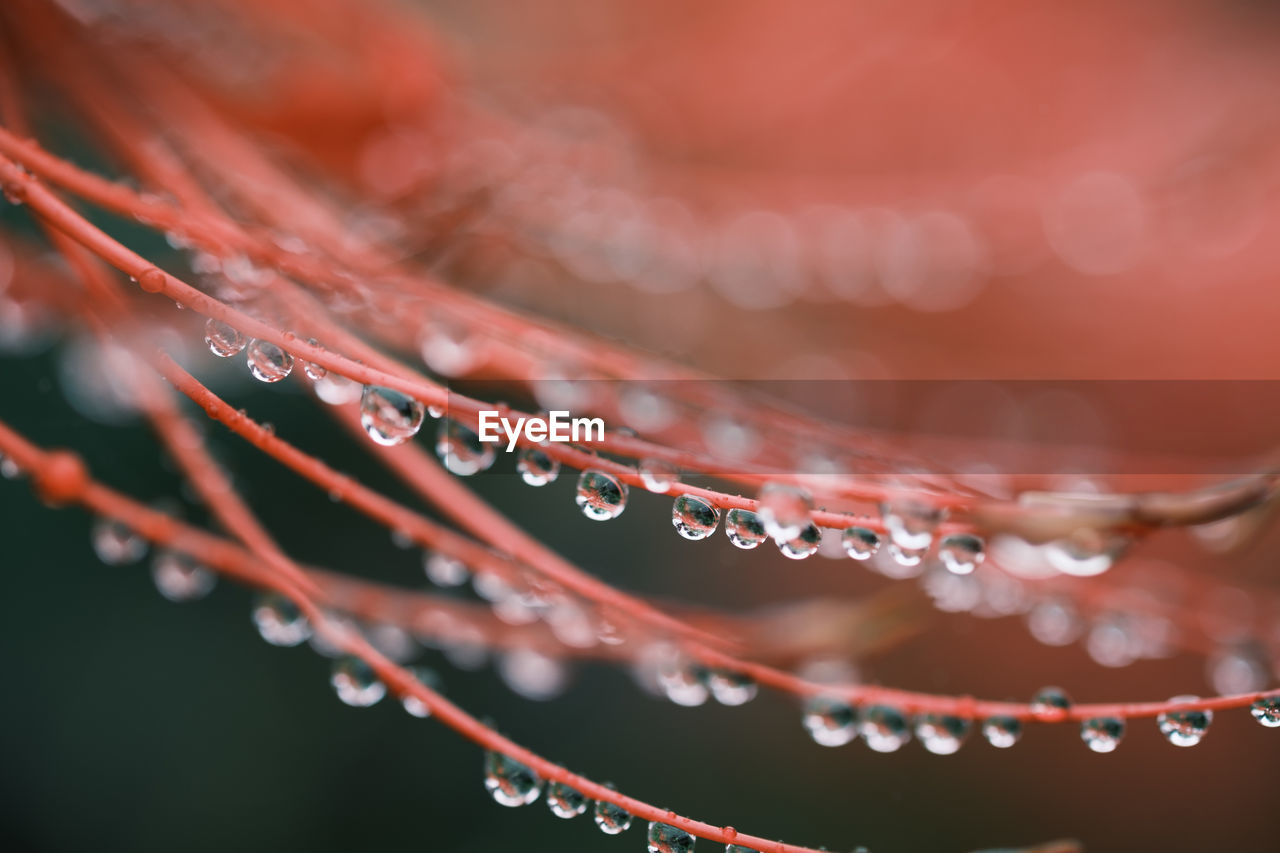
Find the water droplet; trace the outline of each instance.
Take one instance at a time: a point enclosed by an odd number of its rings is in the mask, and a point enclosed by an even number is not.
[[[896,709],[888,706],[878,705],[867,708],[860,716],[857,726],[858,732],[868,747],[875,751],[885,753],[896,751],[910,740],[911,733],[904,716]]]
[[[313,389],[317,397],[327,404],[337,406],[354,402],[360,398],[363,392],[363,386],[349,378],[330,371],[326,376],[314,383]]]
[[[903,552],[926,551],[932,543],[934,531],[944,518],[946,514],[945,510],[931,505],[912,497],[904,497],[882,503],[880,509],[884,526],[892,543],[897,545]]]
[[[529,485],[537,487],[549,484],[557,479],[561,468],[561,463],[538,447],[527,447],[520,450],[517,457],[516,467],[524,482]]]
[[[709,690],[707,684],[708,674],[703,667],[683,659],[680,655],[676,654],[661,662],[657,675],[658,685],[669,700],[676,704],[686,707],[696,707],[705,703],[709,695]]]
[[[967,534],[952,534],[943,538],[939,546],[938,557],[947,570],[958,575],[966,575],[972,573],[985,557],[983,540],[979,537]]]
[[[878,534],[867,528],[854,526],[846,529],[842,535],[842,544],[847,555],[856,560],[862,561],[870,559],[878,550],[880,546],[880,538]]]
[[[810,697],[805,701],[804,708],[803,723],[813,740],[820,745],[830,747],[838,747],[850,743],[856,736],[857,714],[853,706],[842,700],[831,697],[818,695]]]
[[[1111,717],[1090,718],[1081,723],[1081,738],[1092,751],[1099,753],[1108,753],[1114,751],[1124,736],[1125,728],[1124,721],[1118,718]]]
[[[888,549],[889,557],[899,566],[910,568],[920,566],[927,552],[927,548],[912,549],[904,547],[896,542],[891,542]]]
[[[720,518],[720,510],[703,498],[690,495],[681,495],[674,500],[672,514],[672,522],[677,532],[683,537],[690,540],[699,540],[707,538],[714,533]]]
[[[515,807],[528,805],[536,801],[542,792],[543,781],[533,770],[509,757],[496,751],[486,751],[484,764],[485,770],[484,786],[497,803],[504,806]]]
[[[1054,646],[1063,646],[1068,645],[1078,639],[1083,630],[1083,623],[1074,604],[1068,600],[1050,599],[1037,604],[1027,613],[1027,624],[1032,636],[1043,644]]]
[[[708,674],[707,685],[713,697],[721,704],[728,706],[738,706],[744,704],[754,698],[758,691],[757,685],[753,679],[743,674],[724,670],[713,670]]]
[[[424,571],[428,579],[434,584],[441,587],[455,587],[464,584],[470,576],[470,571],[462,561],[448,555],[437,552],[425,552],[423,561]]]
[[[330,682],[339,699],[346,704],[355,707],[369,707],[381,700],[386,692],[386,687],[378,678],[375,672],[365,661],[350,655],[339,657],[334,663],[331,673]]]
[[[673,464],[661,459],[643,459],[637,467],[644,486],[648,491],[660,494],[666,494],[679,480],[679,472]]]
[[[1072,706],[1072,701],[1066,692],[1057,687],[1045,687],[1036,692],[1031,699],[1030,706],[1031,711],[1038,719],[1051,721],[1061,719]]]
[[[1212,710],[1184,709],[1168,711],[1157,716],[1157,723],[1159,730],[1169,742],[1176,746],[1187,747],[1197,745],[1205,736],[1214,716]],[[1171,698],[1170,702],[1185,703],[1198,701],[1200,697],[1189,695],[1182,695]]]
[[[756,513],[748,510],[735,508],[728,511],[725,521],[725,528],[726,534],[730,540],[736,547],[747,550],[756,548],[769,537]]]
[[[1003,749],[1011,747],[1019,741],[1022,733],[1022,726],[1021,721],[1014,717],[1002,716],[995,716],[984,721],[982,725],[982,731],[985,738],[992,746]]]
[[[436,445],[437,456],[448,470],[458,476],[470,476],[489,469],[496,459],[495,445],[481,442],[478,435],[468,427],[452,419],[444,418],[439,421]]]
[[[216,356],[225,358],[234,356],[244,350],[246,343],[244,336],[236,329],[228,324],[210,317],[206,322],[204,339],[210,350]]]
[[[1090,656],[1101,665],[1109,667],[1124,667],[1134,662],[1141,650],[1137,640],[1131,628],[1130,621],[1124,614],[1100,614],[1086,638],[1086,648]]]
[[[409,671],[417,681],[435,692],[440,692],[441,680],[437,672],[427,667],[411,667]],[[405,694],[401,699],[402,706],[407,713],[418,718],[428,718],[431,714],[430,709],[425,702],[413,695]]]
[[[689,853],[694,850],[696,840],[694,836],[682,829],[666,824],[658,822],[650,822],[648,829],[648,853]]]
[[[256,598],[251,613],[252,619],[261,637],[270,644],[282,647],[294,647],[310,638],[312,630],[308,620],[301,610],[293,601],[278,593],[265,593]]]
[[[97,519],[92,528],[91,539],[94,552],[101,561],[108,565],[121,565],[138,561],[145,555],[148,546],[146,540],[129,527],[118,520],[103,517]]]
[[[1261,691],[1269,679],[1268,669],[1260,650],[1250,646],[1218,649],[1207,659],[1206,664],[1210,681],[1218,694],[1231,694]]]
[[[1107,571],[1128,545],[1128,539],[1117,534],[1087,528],[1076,531],[1072,536],[1043,545],[1043,552],[1047,561],[1061,573],[1081,577],[1095,576]]]
[[[632,822],[632,815],[622,808],[612,803],[601,800],[596,802],[594,810],[594,821],[601,831],[609,835],[617,835],[628,829]],[[612,784],[605,787],[613,788]]]
[[[796,539],[810,524],[810,517],[813,507],[812,498],[805,490],[791,485],[770,482],[765,484],[760,491],[757,509],[757,514],[767,534],[780,543]]]
[[[413,437],[419,430],[425,418],[425,406],[419,401],[398,391],[380,386],[370,385],[364,387],[360,401],[361,423],[366,432],[375,443],[385,446],[397,446]]]
[[[817,552],[822,540],[822,533],[816,525],[810,523],[799,532],[799,534],[787,540],[777,540],[781,553],[788,558],[797,560],[806,558]]]
[[[255,339],[247,347],[247,361],[251,374],[261,382],[272,383],[285,379],[291,372],[293,365],[293,357],[283,349],[271,342]]]
[[[464,327],[445,322],[435,322],[428,326],[420,341],[420,353],[425,364],[434,372],[446,377],[456,377],[468,373],[477,366],[480,360],[481,350]]]
[[[511,690],[524,698],[536,701],[547,701],[560,695],[569,683],[569,672],[563,661],[532,649],[517,648],[506,652],[499,657],[496,667],[499,675]]]
[[[609,473],[593,469],[583,470],[579,478],[575,500],[578,506],[587,518],[599,521],[617,518],[625,509],[628,495],[628,486]]]
[[[1250,709],[1252,717],[1261,725],[1268,728],[1280,728],[1280,696],[1259,698],[1253,702]]]
[[[200,599],[208,595],[215,585],[216,576],[187,555],[176,551],[161,551],[155,555],[152,566],[152,577],[158,591],[167,599],[174,602],[186,602]]]
[[[588,798],[575,788],[559,782],[551,782],[547,788],[546,801],[551,812],[559,818],[570,819],[584,814],[589,804]]]
[[[304,362],[304,372],[307,377],[314,382],[322,381],[328,374],[328,370],[321,365],[313,362]],[[319,344],[318,340],[314,338],[310,338],[308,342],[311,346],[319,348]]]
[[[760,853],[756,850],[742,845],[732,844],[728,844],[725,849],[725,853]]]
[[[928,751],[940,755],[948,755],[956,753],[967,737],[970,727],[970,721],[952,715],[925,714],[918,717],[915,722],[915,735]]]
[[[0,477],[11,480],[16,479],[21,473],[21,469],[15,461],[0,454]]]

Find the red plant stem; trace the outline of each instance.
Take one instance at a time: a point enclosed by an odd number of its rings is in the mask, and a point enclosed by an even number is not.
[[[325,636],[343,650],[364,660],[393,693],[402,697],[411,696],[422,702],[436,719],[486,749],[497,751],[529,767],[543,779],[569,785],[592,799],[613,803],[639,819],[664,822],[711,841],[742,844],[765,853],[818,853],[812,849],[739,833],[735,829],[701,822],[649,804],[563,768],[503,736],[423,684],[408,671],[386,658],[360,636],[332,624],[322,609],[306,593],[274,570],[262,574],[244,551],[138,503],[82,474],[74,483],[66,483],[62,471],[75,457],[67,451],[44,452],[0,421],[0,450],[31,476],[38,490],[47,492],[55,487],[61,504],[76,503],[100,515],[119,521],[154,543],[180,550],[231,576],[275,590],[290,598]]]
[[[1002,716],[1047,723],[1085,720],[1099,715],[1129,718],[1156,716],[1172,707],[1223,708],[1243,707],[1264,696],[1280,695],[1280,690],[1210,698],[1186,705],[1163,702],[1076,705],[1064,714],[1051,716],[1037,715],[1029,704],[983,700],[933,694],[869,685],[822,685],[763,664],[744,660],[687,639],[682,646],[697,660],[709,666],[749,675],[760,684],[801,696],[825,695],[844,699],[856,705],[889,704],[906,713],[938,713],[969,719]],[[332,472],[322,462],[308,456],[257,425],[211,393],[177,366],[163,368],[165,376],[217,419],[298,472],[337,493],[394,530],[403,530],[413,535],[424,520],[378,494]],[[513,539],[501,541],[521,554],[528,546],[517,528]],[[622,611],[643,622],[642,611],[630,610],[625,597],[615,599]],[[408,480],[428,472],[410,468]],[[616,590],[606,586],[607,591],[619,596]]]

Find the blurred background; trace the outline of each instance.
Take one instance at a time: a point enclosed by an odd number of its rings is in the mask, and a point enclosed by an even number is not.
[[[1280,244],[1280,116],[1275,98],[1280,16],[1270,2],[807,2],[431,2],[404,6],[404,45],[368,39],[339,1],[240,4],[66,0],[58,5],[120,43],[164,55],[218,105],[329,194],[352,199],[353,228],[389,228],[409,261],[474,292],[737,379],[1277,379],[1275,246]],[[106,567],[93,556],[85,513],[44,509],[21,481],[0,480],[5,555],[0,631],[12,685],[0,710],[0,835],[7,850],[639,850],[643,828],[606,838],[586,819],[556,821],[543,805],[501,810],[482,789],[480,752],[439,725],[410,718],[392,700],[358,711],[334,698],[324,657],[263,644],[250,622],[248,591],[222,583],[207,600],[177,607],[157,595],[146,567]],[[423,648],[417,660],[440,670],[447,695],[533,750],[657,805],[761,835],[835,850],[964,851],[1078,837],[1089,851],[1273,849],[1280,827],[1266,775],[1280,742],[1241,711],[1219,714],[1202,746],[1177,750],[1141,720],[1113,755],[1090,753],[1071,726],[1031,727],[1018,747],[996,751],[975,737],[954,756],[815,746],[793,699],[766,692],[743,708],[683,708],[645,693],[618,668],[580,664],[550,701],[516,696],[486,661],[472,671]],[[786,561],[772,547],[741,553],[720,536],[694,544],[671,533],[668,500],[636,491],[624,516],[601,526],[573,508],[571,476],[532,494],[503,455],[475,488],[565,556],[609,583],[662,600],[741,611],[804,598],[861,599],[896,584],[847,560]],[[1043,685],[1060,684],[1078,701],[1145,700],[1275,685],[1268,657],[1231,645],[1104,667],[1089,642],[1039,643],[1023,620],[921,610],[915,634],[854,660],[862,679],[905,688],[1023,700]],[[45,446],[75,446],[102,480],[140,498],[171,501],[204,523],[146,429],[127,418],[90,419],[68,400],[86,366],[38,335],[7,340],[0,370],[0,416]],[[421,555],[210,425],[212,444],[265,524],[298,560],[400,585],[423,586]],[[1118,586],[1156,595],[1185,569],[1238,590],[1201,614],[1206,623],[1270,625],[1274,644],[1274,532],[1223,554],[1177,531],[1146,541],[1110,574]],[[204,361],[202,377],[281,435],[392,496],[413,500],[288,382],[268,389]],[[1193,432],[1199,451],[1266,434],[1243,407],[1200,413]],[[56,147],[95,163],[95,141],[47,94]],[[20,211],[5,209],[3,225],[28,236]]]

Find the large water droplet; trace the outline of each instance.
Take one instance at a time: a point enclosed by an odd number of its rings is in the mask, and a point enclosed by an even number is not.
[[[658,822],[650,822],[648,829],[648,853],[689,853],[694,850],[696,840],[694,836],[682,829],[666,824]]]
[[[681,495],[674,500],[672,514],[672,523],[678,533],[683,537],[690,540],[699,540],[707,538],[714,533],[720,518],[720,510],[703,498],[690,495]]]
[[[1044,545],[1043,552],[1046,559],[1055,569],[1065,574],[1081,577],[1095,576],[1107,571],[1128,545],[1128,539],[1118,534],[1085,528],[1077,531],[1070,536]]]
[[[1093,751],[1099,753],[1108,753],[1115,750],[1124,736],[1125,726],[1123,719],[1111,717],[1085,719],[1081,725],[1081,737],[1085,744]]]
[[[713,697],[721,704],[728,706],[736,706],[744,704],[756,696],[758,689],[756,682],[748,676],[740,673],[717,669],[710,672],[707,678],[707,685]]]
[[[551,782],[547,788],[546,801],[550,810],[555,816],[565,819],[570,819],[584,814],[589,804],[588,798],[575,788],[559,782]]]
[[[362,396],[363,386],[349,378],[333,372],[328,372],[323,378],[314,382],[313,389],[317,397],[322,401],[330,405],[343,405],[354,402]]]
[[[565,663],[559,659],[534,650],[517,648],[507,651],[498,658],[497,671],[504,682],[516,693],[525,698],[537,701],[547,701],[560,695],[569,683],[570,673]]]
[[[742,549],[754,549],[767,539],[768,535],[756,513],[748,510],[735,508],[728,511],[725,521],[725,527],[726,535],[735,546]]]
[[[957,752],[967,736],[970,728],[970,721],[952,715],[925,714],[917,717],[915,724],[915,735],[928,751],[940,755],[949,755]]]
[[[946,515],[945,510],[910,496],[892,499],[881,504],[880,509],[884,526],[892,543],[896,544],[904,552],[926,551],[932,543],[934,531]]]
[[[1212,710],[1189,709],[1175,710],[1158,715],[1157,722],[1159,730],[1169,742],[1177,746],[1186,747],[1197,745],[1204,738],[1213,719]],[[1170,702],[1180,703],[1197,701],[1200,697],[1189,695],[1183,695],[1171,698]]]
[[[425,418],[425,407],[423,403],[396,390],[379,386],[369,385],[364,387],[360,400],[361,423],[366,432],[375,443],[385,446],[397,446],[413,437],[419,430]]]
[[[800,535],[810,523],[810,517],[813,507],[812,499],[808,492],[798,487],[786,484],[769,482],[765,484],[759,493],[757,514],[768,535],[779,542],[789,541]]]
[[[904,568],[920,567],[927,552],[927,548],[914,549],[905,547],[896,542],[890,542],[888,549],[888,553],[893,563]],[[921,572],[915,571],[892,576],[899,577],[916,577]]]
[[[252,619],[261,637],[267,642],[275,646],[288,647],[296,646],[310,638],[312,631],[310,624],[303,612],[293,601],[278,593],[264,593],[255,599],[251,613]]]
[[[244,350],[246,343],[244,336],[236,329],[228,324],[210,317],[206,322],[205,327],[204,339],[210,350],[216,356],[225,358],[234,356]]]
[[[484,784],[486,789],[497,803],[504,806],[515,807],[528,805],[537,800],[542,791],[543,781],[533,770],[509,757],[496,751],[487,751],[484,760],[485,773]]]
[[[709,695],[709,690],[707,684],[708,674],[704,667],[686,660],[677,654],[662,662],[657,673],[658,685],[671,702],[686,707],[696,707],[705,703]]]
[[[478,365],[481,357],[481,348],[476,345],[468,331],[461,326],[448,322],[436,322],[428,326],[420,340],[420,351],[423,361],[433,371],[445,377],[456,377],[468,373]]]
[[[470,571],[463,562],[451,556],[437,552],[424,552],[423,566],[427,578],[434,584],[441,587],[455,587],[466,583],[470,576]]]
[[[109,565],[119,565],[136,562],[144,556],[147,550],[147,542],[131,528],[119,521],[101,516],[95,522],[92,529],[91,538],[93,549],[100,560]]]
[[[943,538],[938,548],[938,557],[947,570],[954,574],[965,575],[972,573],[985,557],[983,539],[969,534],[952,534]]]
[[[538,447],[526,447],[519,451],[516,464],[517,470],[526,484],[537,487],[543,486],[555,481],[560,473],[561,463]]]
[[[260,381],[270,383],[281,381],[289,375],[293,366],[293,356],[275,344],[267,341],[255,339],[247,347],[247,361],[251,374]]]
[[[203,598],[215,587],[216,575],[200,565],[191,556],[175,551],[161,551],[155,555],[152,566],[152,577],[158,591],[167,599],[174,602],[186,602]]]
[[[369,707],[381,700],[386,692],[386,687],[378,678],[373,669],[362,659],[350,655],[339,657],[334,663],[331,673],[330,682],[339,699],[346,704],[355,707]]]
[[[982,731],[985,738],[992,746],[1003,749],[1011,747],[1019,741],[1023,730],[1021,721],[1014,717],[1002,716],[995,716],[985,720],[982,725]]]
[[[804,705],[803,723],[813,740],[820,745],[830,747],[838,747],[850,743],[856,736],[857,714],[853,706],[842,700],[826,696],[818,695],[807,698]]]
[[[1251,705],[1250,710],[1252,717],[1261,725],[1268,728],[1280,728],[1280,695],[1271,697],[1264,697],[1254,701]]]
[[[637,467],[644,486],[648,491],[660,494],[666,494],[679,480],[679,473],[677,468],[669,462],[659,459],[643,459]]]
[[[1044,687],[1037,691],[1033,696],[1030,703],[1031,712],[1039,719],[1050,721],[1062,719],[1072,706],[1072,701],[1065,691],[1057,687]]]
[[[860,716],[857,726],[858,732],[868,747],[875,751],[885,753],[896,751],[910,740],[911,733],[904,716],[897,709],[887,706],[879,705],[867,708]]]
[[[437,434],[436,449],[437,456],[449,471],[460,476],[470,476],[490,468],[496,459],[495,444],[481,442],[478,435],[467,426],[448,418],[442,418],[439,423]]]
[[[822,533],[816,525],[809,523],[795,536],[786,540],[776,540],[780,551],[785,556],[791,559],[804,559],[817,552],[822,540]]]
[[[725,849],[725,853],[760,853],[756,850],[742,845],[734,844],[728,844]]]
[[[617,518],[625,509],[628,495],[628,486],[612,475],[603,471],[589,469],[583,471],[579,477],[575,499],[578,506],[587,518],[599,521]]]
[[[601,831],[610,835],[617,835],[628,829],[632,822],[632,815],[618,805],[601,800],[596,802],[594,810],[594,821]],[[613,788],[612,784],[605,787]]]
[[[409,671],[418,682],[435,692],[440,692],[442,682],[437,672],[431,668],[420,666],[410,667]],[[418,718],[428,718],[431,714],[429,706],[416,696],[409,694],[404,694],[401,699],[402,706],[407,713]]]
[[[856,560],[862,561],[870,559],[878,550],[880,546],[880,538],[878,534],[867,528],[854,526],[846,529],[842,535],[842,545],[847,555]]]

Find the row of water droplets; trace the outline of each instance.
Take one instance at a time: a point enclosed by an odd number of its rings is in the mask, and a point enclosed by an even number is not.
[[[881,753],[894,752],[910,741],[914,735],[930,753],[945,755],[957,752],[970,733],[972,721],[958,716],[928,713],[912,718],[892,706],[879,704],[860,708],[838,698],[816,694],[805,702],[803,723],[814,741],[822,746],[837,747],[845,745],[860,737],[869,748]],[[1157,729],[1171,744],[1183,747],[1195,746],[1204,738],[1214,718],[1213,710],[1194,708],[1174,708],[1157,715]],[[1126,722],[1120,717],[1097,717],[1083,720],[1080,726],[1080,738],[1095,753],[1113,752],[1125,735]],[[980,728],[986,741],[996,748],[1010,748],[1020,740],[1023,730],[1022,720],[1011,716],[993,716],[981,721]],[[1073,705],[1070,699],[1062,689],[1050,687],[1037,692],[1031,701],[1031,711],[1036,719],[1048,722],[1062,720]],[[1252,703],[1251,716],[1268,729],[1280,727],[1280,697],[1266,697]],[[1200,697],[1184,695],[1169,700],[1175,704],[1194,704]]]
[[[593,804],[588,797],[572,786],[558,781],[545,782],[536,772],[524,764],[500,752],[487,751],[484,760],[484,787],[498,804],[509,807],[527,806],[537,801],[545,791],[545,801],[552,814],[564,820],[584,815],[590,808],[595,825],[606,835],[619,835],[631,827],[634,817],[619,805],[600,799]],[[696,837],[681,828],[657,820],[648,823],[647,846],[649,853],[687,853],[695,849]],[[730,843],[725,847],[726,853],[755,853],[754,849]]]
[[[434,450],[446,468],[456,475],[468,476],[490,469],[496,460],[496,445],[482,441],[474,430],[400,391],[375,385],[363,385],[330,374],[321,366],[306,362],[305,372],[317,385],[317,393],[328,402],[348,402],[352,393],[334,393],[344,384],[358,389],[362,425],[370,438],[380,445],[395,446],[415,437],[429,414],[440,419]],[[786,557],[800,560],[818,552],[824,534],[812,521],[813,500],[803,488],[770,482],[762,489],[756,511],[733,507],[724,514],[726,535],[737,548],[752,549],[771,538]],[[912,496],[883,502],[880,516],[888,541],[887,552],[900,576],[912,576],[934,544],[936,527],[945,519],[946,511]],[[237,329],[212,318],[206,323],[206,341],[214,354],[227,358],[245,350],[251,374],[263,382],[277,382],[290,375],[294,358],[279,346],[262,340],[247,341]],[[1079,534],[1041,547],[1038,552],[1057,572],[1078,576],[1097,575],[1110,567],[1121,546],[1093,531],[1083,530]],[[601,521],[617,518],[625,510],[629,496],[629,485],[610,472],[590,468],[579,473],[574,502],[588,519]],[[720,524],[722,509],[706,497],[683,493],[673,502],[672,523],[682,537],[696,541],[709,537]],[[953,575],[971,574],[985,557],[985,543],[979,536],[953,532],[937,543],[936,558]],[[562,464],[539,445],[520,449],[515,465],[524,482],[532,486],[544,486],[557,480]],[[851,526],[840,534],[845,553],[857,560],[869,560],[881,548],[881,535],[867,527]],[[679,481],[679,472],[664,460],[644,459],[638,465],[639,476],[649,492],[668,493]]]

